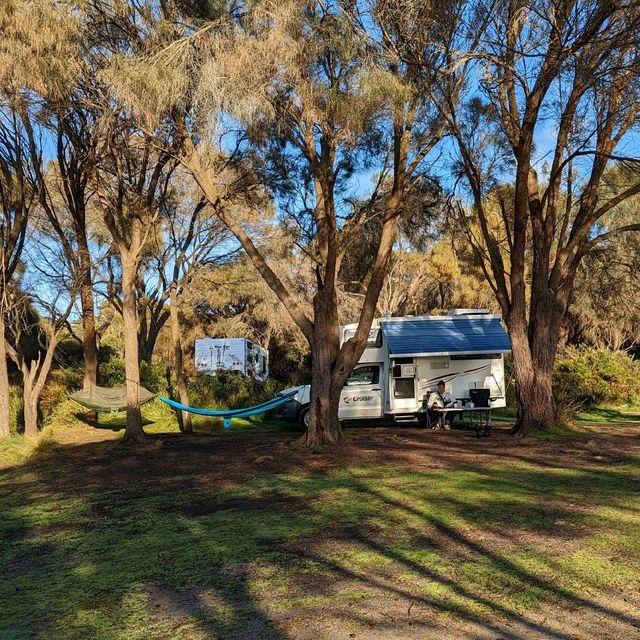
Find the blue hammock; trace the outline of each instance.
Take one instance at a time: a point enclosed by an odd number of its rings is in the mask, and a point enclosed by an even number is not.
[[[184,411],[199,415],[210,417],[222,417],[224,429],[229,429],[231,425],[231,418],[247,417],[271,410],[289,402],[298,391],[294,390],[263,403],[255,406],[238,409],[223,410],[215,409],[207,409],[197,408],[185,405],[165,397],[159,397],[159,399],[178,411]]]

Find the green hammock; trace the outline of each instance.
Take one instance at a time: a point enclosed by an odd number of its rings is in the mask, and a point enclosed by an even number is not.
[[[127,394],[126,387],[120,387],[112,388],[97,386],[91,386],[85,388],[70,395],[70,398],[85,407],[101,412],[109,411],[116,412],[125,410],[127,406]],[[139,385],[139,401],[140,405],[144,404],[155,398],[154,394],[143,387]]]

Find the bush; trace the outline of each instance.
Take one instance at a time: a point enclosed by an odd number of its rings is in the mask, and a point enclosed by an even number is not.
[[[237,372],[220,372],[215,376],[203,374],[198,374],[188,383],[188,392],[191,406],[214,407],[234,409],[262,403],[274,397],[282,386],[275,381],[270,379],[265,383],[258,382]]]
[[[140,384],[147,389],[155,393],[162,394],[166,394],[167,384],[166,376],[167,366],[165,363],[155,363],[150,365],[142,360],[140,363]]]
[[[22,433],[23,429],[23,407],[22,388],[17,386],[11,386],[9,392],[10,429],[10,434],[15,434]]]
[[[61,428],[81,428],[86,427],[86,423],[81,417],[86,413],[87,409],[69,398],[65,398],[51,410],[53,411],[44,417],[44,423],[46,427]]]
[[[106,346],[99,349],[99,366],[101,382],[102,386],[111,387],[121,387],[126,384],[125,365],[124,357],[117,353],[113,348]],[[155,363],[150,365],[142,360],[140,363],[140,385],[155,393],[165,393],[166,389],[166,363]]]
[[[554,385],[558,405],[577,406],[585,404],[604,405],[637,404],[640,400],[640,363],[632,358],[625,352],[583,348],[569,348],[562,356],[557,359],[554,371]]]
[[[69,338],[60,342],[56,352],[56,361],[63,367],[83,367],[84,361],[83,347],[82,343],[77,340]]]
[[[124,358],[109,346],[101,346],[98,353],[98,357],[100,376],[102,385],[108,387],[114,387],[123,386],[126,380],[125,373]]]
[[[59,405],[63,404],[67,399],[69,394],[81,388],[83,381],[83,372],[82,368],[77,368],[65,367],[67,368],[55,369],[51,371],[41,395],[40,402],[40,409],[45,419],[53,413]]]

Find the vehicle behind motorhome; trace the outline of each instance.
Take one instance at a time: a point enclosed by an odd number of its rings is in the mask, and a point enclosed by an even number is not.
[[[195,340],[195,372],[213,375],[220,371],[236,371],[262,382],[267,380],[269,372],[268,363],[268,354],[267,350],[245,338],[204,338]]]
[[[353,420],[392,417],[397,421],[414,419],[424,397],[436,389],[438,381],[443,380],[449,393],[463,402],[470,400],[470,390],[485,389],[489,390],[490,408],[504,407],[506,403],[503,354],[510,351],[510,343],[499,316],[489,314],[487,310],[455,309],[446,316],[413,316],[393,318],[381,318],[375,321],[370,332],[367,347],[340,394],[339,420]],[[309,411],[310,385],[297,387],[299,394],[280,412],[283,418],[307,424]],[[341,326],[341,344],[354,335],[357,324]]]

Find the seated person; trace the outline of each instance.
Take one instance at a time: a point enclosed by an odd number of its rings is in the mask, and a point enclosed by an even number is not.
[[[427,401],[427,409],[429,413],[429,417],[431,424],[438,428],[440,424],[440,419],[442,415],[438,410],[440,408],[450,408],[454,407],[456,401],[452,394],[446,392],[445,382],[441,379],[437,385],[437,391],[431,393]],[[445,429],[449,429],[449,426],[445,421]]]

